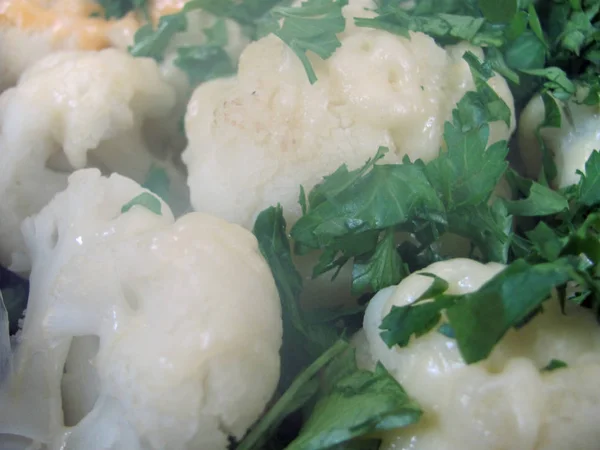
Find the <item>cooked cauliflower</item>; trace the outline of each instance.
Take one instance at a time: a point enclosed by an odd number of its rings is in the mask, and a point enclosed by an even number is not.
[[[546,147],[552,152],[557,169],[557,176],[554,182],[555,187],[562,188],[579,182],[580,176],[577,171],[585,172],[585,163],[594,150],[600,150],[600,110],[598,106],[589,106],[577,103],[587,96],[586,90],[579,90],[576,98],[560,105],[561,111],[561,128],[541,128],[541,136]],[[521,156],[530,177],[535,178],[539,175],[542,164],[542,155],[536,133],[537,128],[543,123],[545,112],[543,101],[540,96],[535,96],[523,111],[519,123],[519,147]]]
[[[176,104],[173,112],[170,116],[168,121],[150,121],[147,128],[150,133],[157,129],[158,139],[164,139],[166,135],[169,139],[164,144],[180,153],[186,145],[185,138],[181,132],[181,121],[185,114],[188,102],[192,93],[193,89],[187,74],[174,64],[178,54],[177,50],[182,47],[206,45],[208,41],[207,31],[216,26],[219,20],[221,20],[226,32],[227,44],[222,46],[235,66],[242,51],[250,42],[248,37],[243,32],[241,26],[232,20],[218,19],[214,16],[202,10],[193,10],[186,14],[187,24],[187,31],[176,34],[172,39],[166,51],[164,60],[160,65],[163,78],[176,89]],[[173,6],[167,8],[166,2],[160,1],[154,4],[154,10],[161,14],[174,12],[179,9]],[[176,2],[180,8],[182,2]]]
[[[423,33],[411,33],[411,40],[383,31],[350,26],[340,37],[342,47],[328,60],[311,59],[319,80],[311,86],[298,56],[273,34],[251,44],[241,54],[238,77],[207,82],[196,89],[188,106],[185,124],[189,144],[182,157],[188,168],[192,202],[196,210],[209,212],[249,228],[256,216],[265,207],[281,203],[291,225],[300,216],[300,207],[297,203],[300,184],[308,191],[325,175],[345,163],[352,169],[359,167],[382,145],[389,147],[388,161],[400,163],[404,155],[428,161],[436,157],[442,143],[443,122],[451,118],[451,111],[463,94],[474,87],[469,67],[462,59],[463,52],[470,50],[483,57],[481,49],[465,44],[443,48]],[[505,80],[496,76],[490,83],[512,108],[513,102]],[[345,7],[347,22],[372,3],[360,0]],[[491,141],[508,138],[510,133],[505,124],[493,123]]]
[[[178,213],[186,208],[187,189],[184,178],[166,161],[162,161],[152,154],[160,152],[145,137],[142,128],[147,119],[167,118],[174,107],[175,99],[174,89],[162,79],[157,65],[153,60],[133,57],[112,48],[98,52],[62,52],[53,54],[41,60],[24,74],[16,87],[4,92],[0,97],[0,166],[3,172],[0,178],[0,218],[0,263],[9,264],[13,255],[23,253],[23,241],[19,228],[24,218],[39,211],[58,191],[64,189],[69,171],[91,165],[109,173],[115,171],[142,182],[152,167],[164,167],[171,181],[172,200],[181,199],[181,204],[176,203]]]
[[[12,370],[0,392],[0,432],[27,437],[55,449],[69,450],[202,449],[227,449],[229,435],[240,438],[261,413],[277,385],[279,374],[279,352],[282,336],[281,311],[275,283],[253,235],[240,227],[204,214],[192,213],[175,222],[169,208],[162,202],[162,216],[139,205],[122,214],[121,206],[145,191],[133,181],[116,174],[104,179],[95,168],[74,172],[65,191],[60,193],[37,215],[24,221],[23,230],[33,263],[28,309],[13,360]]]
[[[562,315],[558,302],[552,300],[545,303],[544,312],[518,331],[512,329],[496,347],[488,359],[475,365],[465,365],[454,340],[434,330],[412,341],[404,348],[388,348],[379,335],[381,322],[393,306],[402,306],[413,302],[428,288],[433,280],[415,273],[396,286],[382,290],[369,302],[364,319],[364,330],[356,337],[358,364],[369,367],[378,359],[421,405],[425,413],[419,424],[385,435],[382,449],[454,450],[458,448],[473,450],[494,450],[518,448],[523,450],[596,449],[600,438],[600,431],[596,423],[600,408],[600,332],[593,316],[579,307],[567,308],[567,316]],[[449,294],[472,293],[502,269],[500,264],[482,264],[468,259],[456,259],[434,264],[423,270],[449,281]],[[568,362],[568,367],[550,372],[540,372],[553,358]]]
[[[59,50],[97,50],[114,45],[125,50],[139,24],[133,16],[129,15],[120,20],[105,21],[102,17],[91,17],[91,13],[100,11],[99,5],[94,0],[3,0],[0,10],[0,92],[16,83],[21,74],[44,56]]]

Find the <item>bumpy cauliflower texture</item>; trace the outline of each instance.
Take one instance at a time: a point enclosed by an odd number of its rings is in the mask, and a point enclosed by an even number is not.
[[[419,424],[385,436],[382,449],[407,450],[453,450],[459,448],[474,450],[494,450],[518,448],[524,450],[597,449],[600,433],[596,421],[600,411],[600,331],[592,315],[578,308],[568,309],[566,317],[562,315],[558,302],[551,300],[545,303],[544,312],[522,329],[508,333],[485,362],[469,366],[465,365],[454,340],[434,330],[422,337],[415,339],[405,348],[388,348],[379,336],[381,322],[393,306],[403,306],[416,300],[431,284],[432,279],[415,273],[396,286],[382,290],[371,301],[364,317],[364,330],[356,338],[359,364],[370,367],[378,359],[423,407],[425,414]],[[468,259],[456,259],[434,264],[423,270],[445,279],[450,284],[449,293],[460,294],[476,290],[503,268],[498,264],[484,265]],[[540,372],[553,358],[568,362],[568,367],[550,372]]]
[[[22,76],[17,86],[0,95],[0,166],[3,172],[0,182],[0,218],[0,264],[10,264],[12,255],[23,253],[23,241],[18,228],[24,218],[39,211],[56,193],[65,187],[69,171],[91,165],[109,173],[117,171],[142,183],[151,167],[164,167],[171,181],[172,198],[185,200],[187,195],[184,178],[166,161],[160,161],[152,152],[159,153],[145,138],[142,127],[146,121],[168,116],[174,107],[175,95],[172,87],[162,79],[157,65],[153,60],[132,57],[113,48],[98,52],[67,52],[55,53],[40,61]],[[186,207],[181,204],[178,213]]]
[[[309,190],[326,174],[332,172],[345,162],[352,169],[361,165],[382,145],[390,147],[389,162],[400,162],[404,155],[429,161],[437,155],[442,143],[443,122],[450,119],[452,109],[465,92],[473,88],[471,73],[462,55],[468,49],[482,56],[480,49],[464,44],[442,49],[431,38],[421,33],[412,33],[410,40],[383,31],[350,26],[340,37],[342,45],[328,61],[311,59],[319,80],[312,86],[297,56],[276,36],[269,36],[249,45],[241,55],[238,77],[208,82],[196,89],[188,107],[185,127],[190,144],[182,156],[189,170],[188,184],[191,188],[192,204],[196,210],[209,212],[247,227],[251,226],[256,215],[264,208],[279,202],[284,208],[289,223],[293,223],[301,213],[297,201],[300,184]],[[490,83],[512,108],[512,97],[504,80],[497,76]],[[367,6],[375,6],[359,0],[344,8],[348,23]],[[494,123],[491,140],[506,139],[510,134],[505,124]]]
[[[50,449],[97,450],[173,449],[227,449],[229,434],[239,439],[262,411],[277,385],[282,328],[279,301],[273,278],[258,249],[256,239],[243,228],[200,213],[192,213],[176,221],[164,202],[160,216],[139,205],[122,214],[121,206],[145,191],[134,182],[116,174],[106,179],[95,168],[75,172],[69,179],[69,186],[36,216],[25,221],[23,229],[33,263],[29,305],[10,373],[0,393],[0,432],[23,436],[48,445]]]
[[[587,106],[579,103],[588,93],[581,89],[575,99],[560,105],[561,111],[561,128],[542,128],[540,132],[545,145],[553,154],[557,170],[557,176],[553,183],[557,188],[561,188],[578,183],[580,176],[577,171],[585,172],[585,163],[594,150],[600,150],[600,110],[598,106]],[[536,132],[537,128],[543,123],[545,114],[544,103],[539,95],[532,99],[524,110],[519,121],[519,146],[521,155],[529,176],[534,178],[538,176],[542,165],[542,155]]]

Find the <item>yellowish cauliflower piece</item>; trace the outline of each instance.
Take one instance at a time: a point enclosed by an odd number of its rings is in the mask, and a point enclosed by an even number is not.
[[[0,92],[16,84],[19,77],[25,70],[50,53],[62,50],[99,50],[106,47],[117,47],[125,50],[140,23],[131,14],[119,20],[106,21],[100,14],[101,7],[93,0],[2,0],[0,8]],[[92,13],[98,13],[94,17]]]
[[[364,329],[355,339],[359,364],[368,367],[380,361],[422,407],[425,413],[419,424],[384,436],[383,450],[454,450],[458,448],[473,450],[558,450],[562,449],[595,450],[600,442],[600,430],[596,423],[600,410],[600,331],[592,314],[578,307],[568,307],[566,317],[561,313],[558,302],[553,299],[544,304],[544,312],[520,330],[511,330],[496,347],[488,359],[478,364],[466,366],[454,340],[434,330],[421,337],[412,340],[406,348],[388,348],[381,338],[379,326],[392,307],[407,305],[417,299],[431,285],[432,279],[416,272],[397,285],[382,290],[369,302],[364,319]],[[444,278],[449,284],[449,294],[463,294],[476,290],[504,267],[498,264],[482,264],[468,259],[456,259],[433,264],[422,271]],[[540,372],[553,358],[565,361],[569,367],[549,372]]]
[[[37,212],[59,191],[65,188],[68,172],[91,165],[98,167],[108,173],[117,171],[142,183],[151,167],[164,167],[170,178],[174,198],[186,199],[187,195],[184,178],[166,161],[161,161],[151,152],[160,152],[144,137],[143,126],[147,120],[169,117],[175,103],[174,89],[163,80],[155,61],[144,58],[136,58],[114,49],[108,49],[100,52],[62,52],[53,54],[41,60],[22,76],[17,86],[4,92],[0,97],[0,165],[4,174],[0,179],[0,218],[0,264],[9,265],[13,255],[23,253],[23,241],[19,228],[24,218]]]
[[[475,89],[470,71],[462,56],[467,49],[483,57],[481,49],[464,44],[443,49],[423,33],[411,33],[411,40],[384,31],[351,26],[339,36],[343,46],[327,61],[311,58],[319,81],[311,85],[297,56],[278,38],[271,35],[249,45],[241,55],[237,77],[208,82],[196,89],[189,104],[185,123],[189,144],[182,157],[188,168],[193,208],[208,212],[250,228],[260,210],[281,202],[290,225],[301,215],[297,202],[300,184],[308,191],[326,175],[345,163],[352,169],[359,167],[382,145],[389,147],[388,161],[399,163],[405,155],[427,161],[436,157],[442,145],[443,123],[451,118],[451,110],[466,91]],[[351,2],[343,11],[350,25],[355,15],[369,15],[362,8],[375,4],[362,0]],[[513,101],[505,81],[496,76],[490,83],[512,108]],[[491,141],[507,139],[511,131],[504,124],[496,123],[492,125]]]
[[[559,189],[579,182],[580,176],[577,171],[585,172],[585,163],[594,150],[600,150],[600,110],[598,106],[590,106],[578,104],[588,93],[580,89],[575,99],[560,104],[561,116],[561,128],[541,128],[540,133],[545,145],[553,154],[557,170],[557,176],[553,184]],[[536,132],[537,128],[543,123],[545,113],[544,104],[540,96],[535,96],[523,111],[519,123],[519,143],[520,153],[529,176],[535,178],[539,176],[542,164],[542,155]]]
[[[239,439],[259,416],[276,388],[279,375],[279,352],[282,336],[281,311],[275,283],[253,235],[240,227],[201,213],[188,214],[175,222],[167,205],[161,202],[162,216],[138,205],[121,214],[122,205],[146,191],[131,180],[116,174],[104,179],[96,169],[84,169],[71,175],[68,188],[56,196],[40,213],[24,222],[23,230],[33,263],[28,308],[9,374],[0,390],[0,442],[4,433],[21,436],[46,445],[51,450],[187,450],[226,450],[229,435]]]

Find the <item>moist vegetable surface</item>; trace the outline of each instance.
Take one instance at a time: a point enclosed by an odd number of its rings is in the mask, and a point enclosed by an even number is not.
[[[598,449],[600,445],[600,77],[600,0],[297,0],[4,0],[0,5],[0,449],[11,450],[411,450]]]

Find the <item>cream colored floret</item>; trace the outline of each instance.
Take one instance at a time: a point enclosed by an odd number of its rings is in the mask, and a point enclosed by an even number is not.
[[[471,450],[502,450],[516,448],[524,450],[542,450],[576,448],[583,450],[595,450],[600,437],[600,432],[594,418],[600,414],[600,331],[592,314],[578,307],[567,307],[567,316],[562,315],[557,301],[552,299],[545,303],[544,312],[520,330],[511,330],[496,347],[488,359],[478,364],[465,366],[455,341],[434,329],[424,336],[412,340],[406,348],[388,348],[379,335],[381,322],[393,306],[404,306],[416,300],[431,284],[432,279],[415,273],[396,286],[382,290],[371,301],[364,317],[364,329],[355,339],[359,364],[368,368],[378,359],[421,405],[424,411],[423,420],[415,426],[384,435],[383,450],[453,450],[460,448]],[[448,280],[450,294],[472,293],[502,269],[498,264],[485,265],[467,259],[456,259],[431,265],[423,270]],[[568,362],[568,367],[551,372],[540,372],[553,358]]]
[[[2,172],[0,179],[0,217],[0,263],[7,265],[15,253],[23,253],[23,240],[18,229],[24,218],[39,211],[56,193],[65,187],[68,173],[75,169],[93,165],[108,173],[116,171],[142,182],[153,165],[167,169],[171,182],[173,198],[185,198],[187,190],[182,177],[166,162],[161,161],[151,153],[160,151],[147,141],[142,129],[146,120],[165,118],[171,113],[175,103],[174,89],[162,79],[157,65],[153,60],[133,57],[117,50],[110,49],[99,52],[65,52],[55,53],[41,60],[23,74],[17,86],[0,95],[0,165]]]
[[[387,161],[400,162],[405,155],[427,161],[436,157],[442,145],[443,122],[451,118],[451,110],[466,91],[475,88],[468,66],[462,59],[463,51],[470,50],[482,57],[481,49],[464,44],[444,49],[423,33],[411,33],[411,40],[383,31],[351,26],[340,37],[343,46],[327,61],[311,58],[319,80],[311,86],[303,67],[295,54],[274,35],[250,44],[242,53],[237,77],[209,82],[196,89],[189,104],[186,119],[186,132],[190,142],[183,157],[189,172],[189,181],[194,209],[212,213],[250,228],[256,215],[264,208],[281,202],[290,225],[300,216],[300,208],[297,202],[300,184],[308,191],[326,175],[345,163],[352,169],[362,165],[381,145],[390,147]],[[505,81],[497,76],[490,83],[512,108],[512,99]],[[510,133],[505,124],[495,123],[492,127],[491,141],[508,138]],[[364,1],[352,2],[345,10],[348,22],[369,3]]]
[[[159,216],[139,205],[122,214],[121,206],[145,191],[133,181],[116,174],[104,179],[95,168],[75,172],[69,179],[69,186],[37,215],[24,221],[23,230],[33,263],[28,309],[13,360],[13,370],[0,391],[0,441],[3,433],[24,436],[47,445],[50,450],[153,450],[226,450],[229,434],[239,439],[262,412],[277,385],[279,374],[279,351],[282,335],[281,312],[275,282],[252,234],[240,227],[201,213],[191,213],[176,221],[165,203]]]

